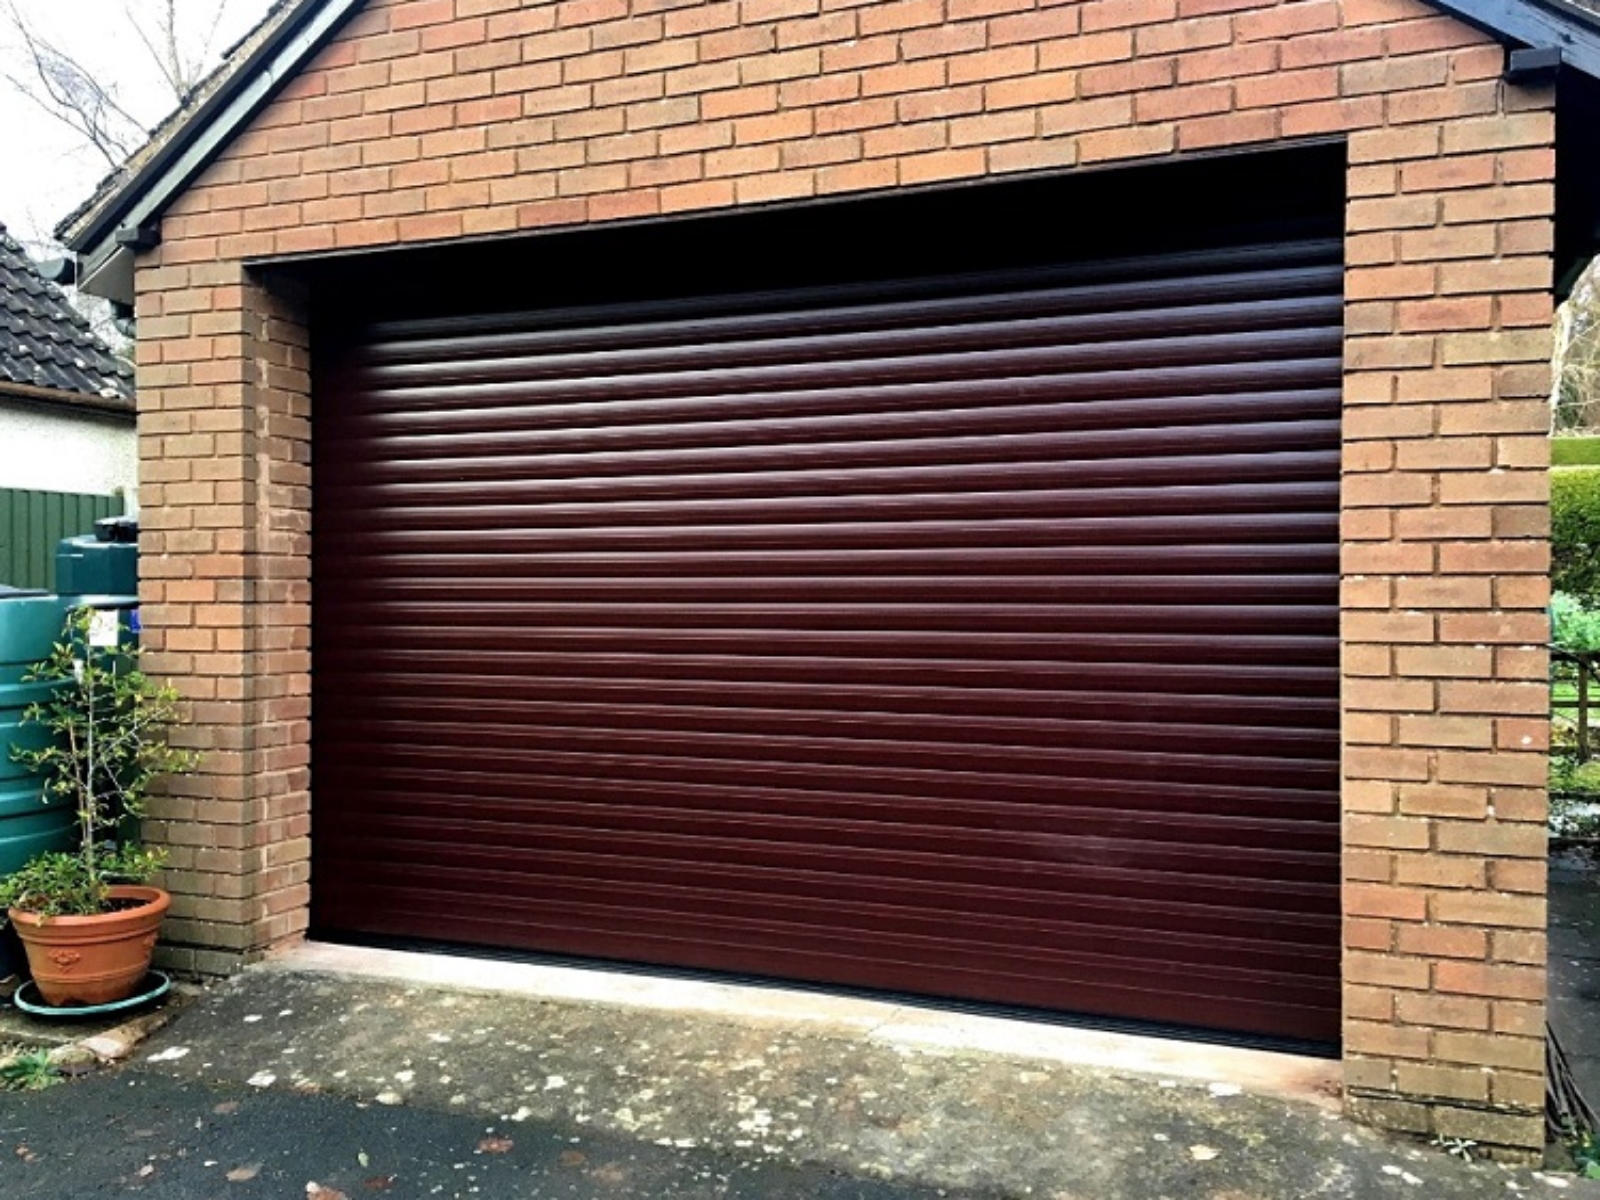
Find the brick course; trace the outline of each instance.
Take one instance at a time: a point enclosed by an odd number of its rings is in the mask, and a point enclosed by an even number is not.
[[[309,824],[309,349],[296,298],[262,285],[242,263],[271,255],[457,238],[1337,136],[1349,149],[1344,491],[1345,1059],[1351,1108],[1377,1123],[1527,1150],[1538,1144],[1542,1090],[1547,412],[1553,199],[1553,93],[1504,85],[1500,47],[1415,0],[889,0],[557,0],[371,0],[164,214],[162,245],[140,259],[138,292],[144,596],[151,668],[180,682],[194,709],[206,767],[156,804],[151,832],[173,848],[173,960],[181,967],[219,971],[298,935],[305,926]]]

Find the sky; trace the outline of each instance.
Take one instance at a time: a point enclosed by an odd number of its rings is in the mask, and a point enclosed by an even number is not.
[[[6,12],[11,5],[38,34],[55,42],[115,91],[118,101],[148,128],[153,127],[174,107],[174,97],[130,21],[130,16],[143,17],[147,27],[154,28],[152,16],[164,6],[161,0],[0,0],[0,73],[0,223],[38,256],[52,227],[90,195],[110,169],[104,157],[86,146],[82,138],[19,92],[11,79],[29,75],[28,61]],[[271,0],[223,0],[222,16],[210,43],[209,66],[265,13]],[[203,44],[220,0],[175,0],[180,40],[194,51]]]

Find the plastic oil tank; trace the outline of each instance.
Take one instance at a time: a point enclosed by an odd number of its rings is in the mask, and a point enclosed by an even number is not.
[[[53,645],[61,636],[71,599],[48,594],[0,589],[0,877],[13,872],[37,853],[70,845],[75,823],[75,810],[66,799],[44,796],[40,778],[11,758],[10,746],[36,748],[44,744],[45,734],[38,726],[21,722],[27,706],[48,697],[50,685],[23,682],[29,667],[47,657]]]
[[[125,641],[137,637],[137,522],[127,517],[97,521],[95,534],[64,539],[56,545],[57,595],[0,587],[0,877],[10,874],[40,852],[70,848],[75,838],[76,812],[69,800],[45,796],[41,779],[11,758],[10,748],[43,746],[47,735],[36,725],[22,723],[27,706],[48,696],[50,686],[22,681],[31,666],[46,658],[62,634],[70,610],[79,605],[117,610]],[[23,958],[13,930],[6,928],[0,931],[0,980],[20,969]]]
[[[97,520],[94,534],[67,538],[58,543],[56,554],[56,588],[61,595],[76,597],[97,596],[135,597],[138,589],[138,563],[137,554],[138,526],[135,518],[123,516]]]

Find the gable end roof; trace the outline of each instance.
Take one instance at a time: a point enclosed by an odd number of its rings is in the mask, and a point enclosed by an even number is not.
[[[119,169],[102,181],[95,193],[57,226],[55,235],[80,258],[79,287],[86,291],[128,304],[132,299],[132,238],[155,221],[169,204],[297,72],[364,0],[277,0],[258,25],[234,46],[223,62]]]
[[[277,0],[258,26],[235,47],[224,62],[120,169],[103,182],[93,195],[57,227],[56,236],[80,258],[79,287],[122,303],[132,303],[134,250],[149,245],[161,213],[352,14],[364,0]],[[1558,49],[1563,63],[1600,81],[1600,0],[1426,0],[1431,4],[1508,45]]]

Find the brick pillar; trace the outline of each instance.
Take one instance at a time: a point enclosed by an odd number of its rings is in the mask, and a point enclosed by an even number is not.
[[[1535,1154],[1543,1141],[1547,697],[1548,417],[1554,176],[1552,95],[1496,86],[1484,116],[1447,112],[1476,94],[1465,88],[1428,97],[1454,119],[1372,129],[1350,136],[1343,516],[1344,1029],[1346,1079],[1351,1110],[1374,1123],[1412,1132],[1470,1139],[1504,1156]]]
[[[309,871],[309,358],[306,331],[294,297],[268,290],[235,263],[177,261],[181,248],[168,246],[141,261],[138,278],[139,426],[142,488],[140,582],[147,670],[176,682],[193,718],[176,739],[203,752],[199,773],[169,783],[167,794],[152,801],[147,837],[171,853],[165,880],[174,900],[163,938],[162,961],[178,970],[223,973],[305,929]]]

